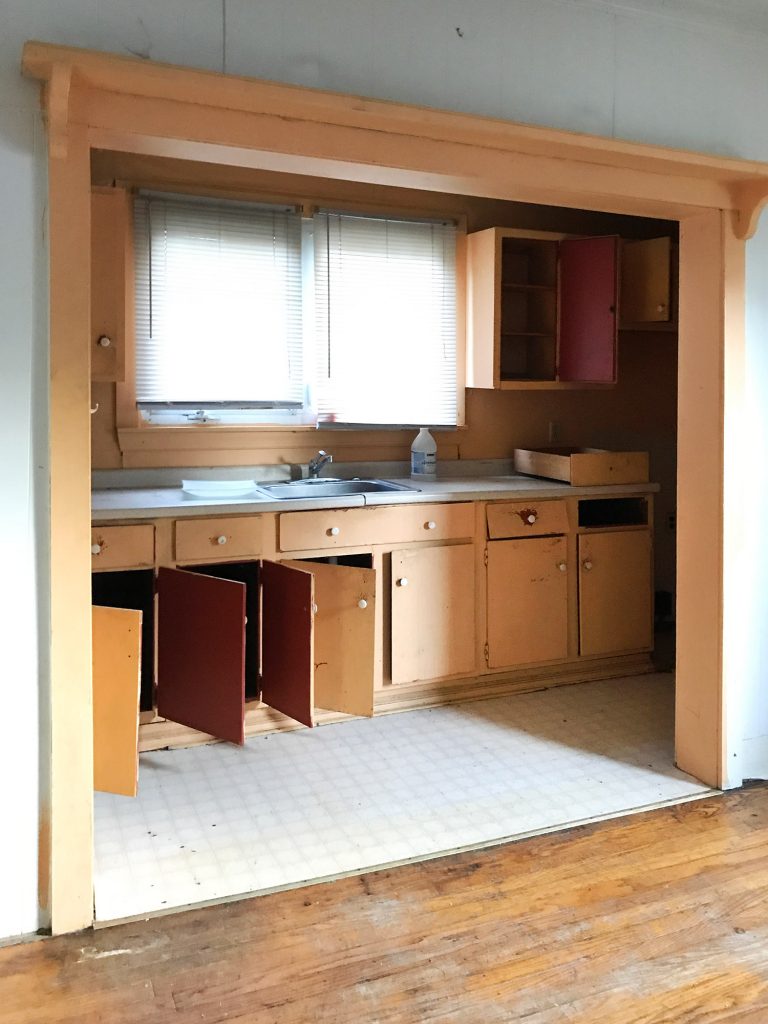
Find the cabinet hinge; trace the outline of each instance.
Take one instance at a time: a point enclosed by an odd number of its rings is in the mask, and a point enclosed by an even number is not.
[[[484,645],[484,654],[486,665],[489,665],[489,644],[486,642]]]

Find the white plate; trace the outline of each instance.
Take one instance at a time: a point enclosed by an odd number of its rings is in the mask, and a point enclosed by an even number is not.
[[[234,498],[249,495],[256,490],[255,480],[182,480],[182,489],[184,493],[197,497],[206,498]]]

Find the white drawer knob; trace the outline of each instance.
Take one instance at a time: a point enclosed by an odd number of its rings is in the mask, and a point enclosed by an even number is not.
[[[434,521],[429,521],[424,524],[424,528],[428,530],[432,530],[436,529],[436,522]]]
[[[404,587],[408,586],[408,582],[409,582],[407,578],[404,577],[397,580],[397,585],[401,587]]]
[[[563,573],[567,571],[567,566],[565,562],[559,562],[558,567],[559,571]]]
[[[658,305],[657,306],[657,312],[662,313],[664,312],[666,308],[664,304],[660,304]]]
[[[362,609],[366,609],[368,605],[368,603],[366,599],[360,599],[358,602],[358,608]]]
[[[318,607],[316,603],[313,603],[311,607],[312,613],[316,615],[318,611]]]
[[[97,556],[101,553],[102,549],[102,545],[99,543],[94,543],[91,547],[91,552],[93,556]]]
[[[537,517],[536,513],[530,512],[526,517],[526,522],[532,525],[537,521]]]
[[[582,564],[585,571],[589,571],[593,568],[593,564],[591,560],[585,560]]]
[[[327,535],[332,536],[338,536],[341,530],[337,527],[332,527],[327,530]]]
[[[226,544],[227,542],[227,538],[225,535],[221,535],[216,538],[216,543],[221,546]]]
[[[102,335],[98,338],[97,343],[99,347],[106,348],[110,347],[112,343],[110,337],[106,335]]]

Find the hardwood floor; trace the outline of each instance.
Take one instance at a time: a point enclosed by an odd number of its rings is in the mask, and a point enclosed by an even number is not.
[[[768,785],[761,784],[731,794],[487,850],[143,922],[0,950],[0,1021],[4,1024],[146,1024],[237,1021],[241,1024],[491,1024],[521,1020],[529,1024],[765,1024],[768,1020]]]

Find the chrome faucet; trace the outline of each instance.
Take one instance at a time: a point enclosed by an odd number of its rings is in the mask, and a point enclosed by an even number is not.
[[[308,478],[313,479],[318,478],[321,471],[326,464],[332,463],[333,459],[332,455],[321,450],[308,463]]]

